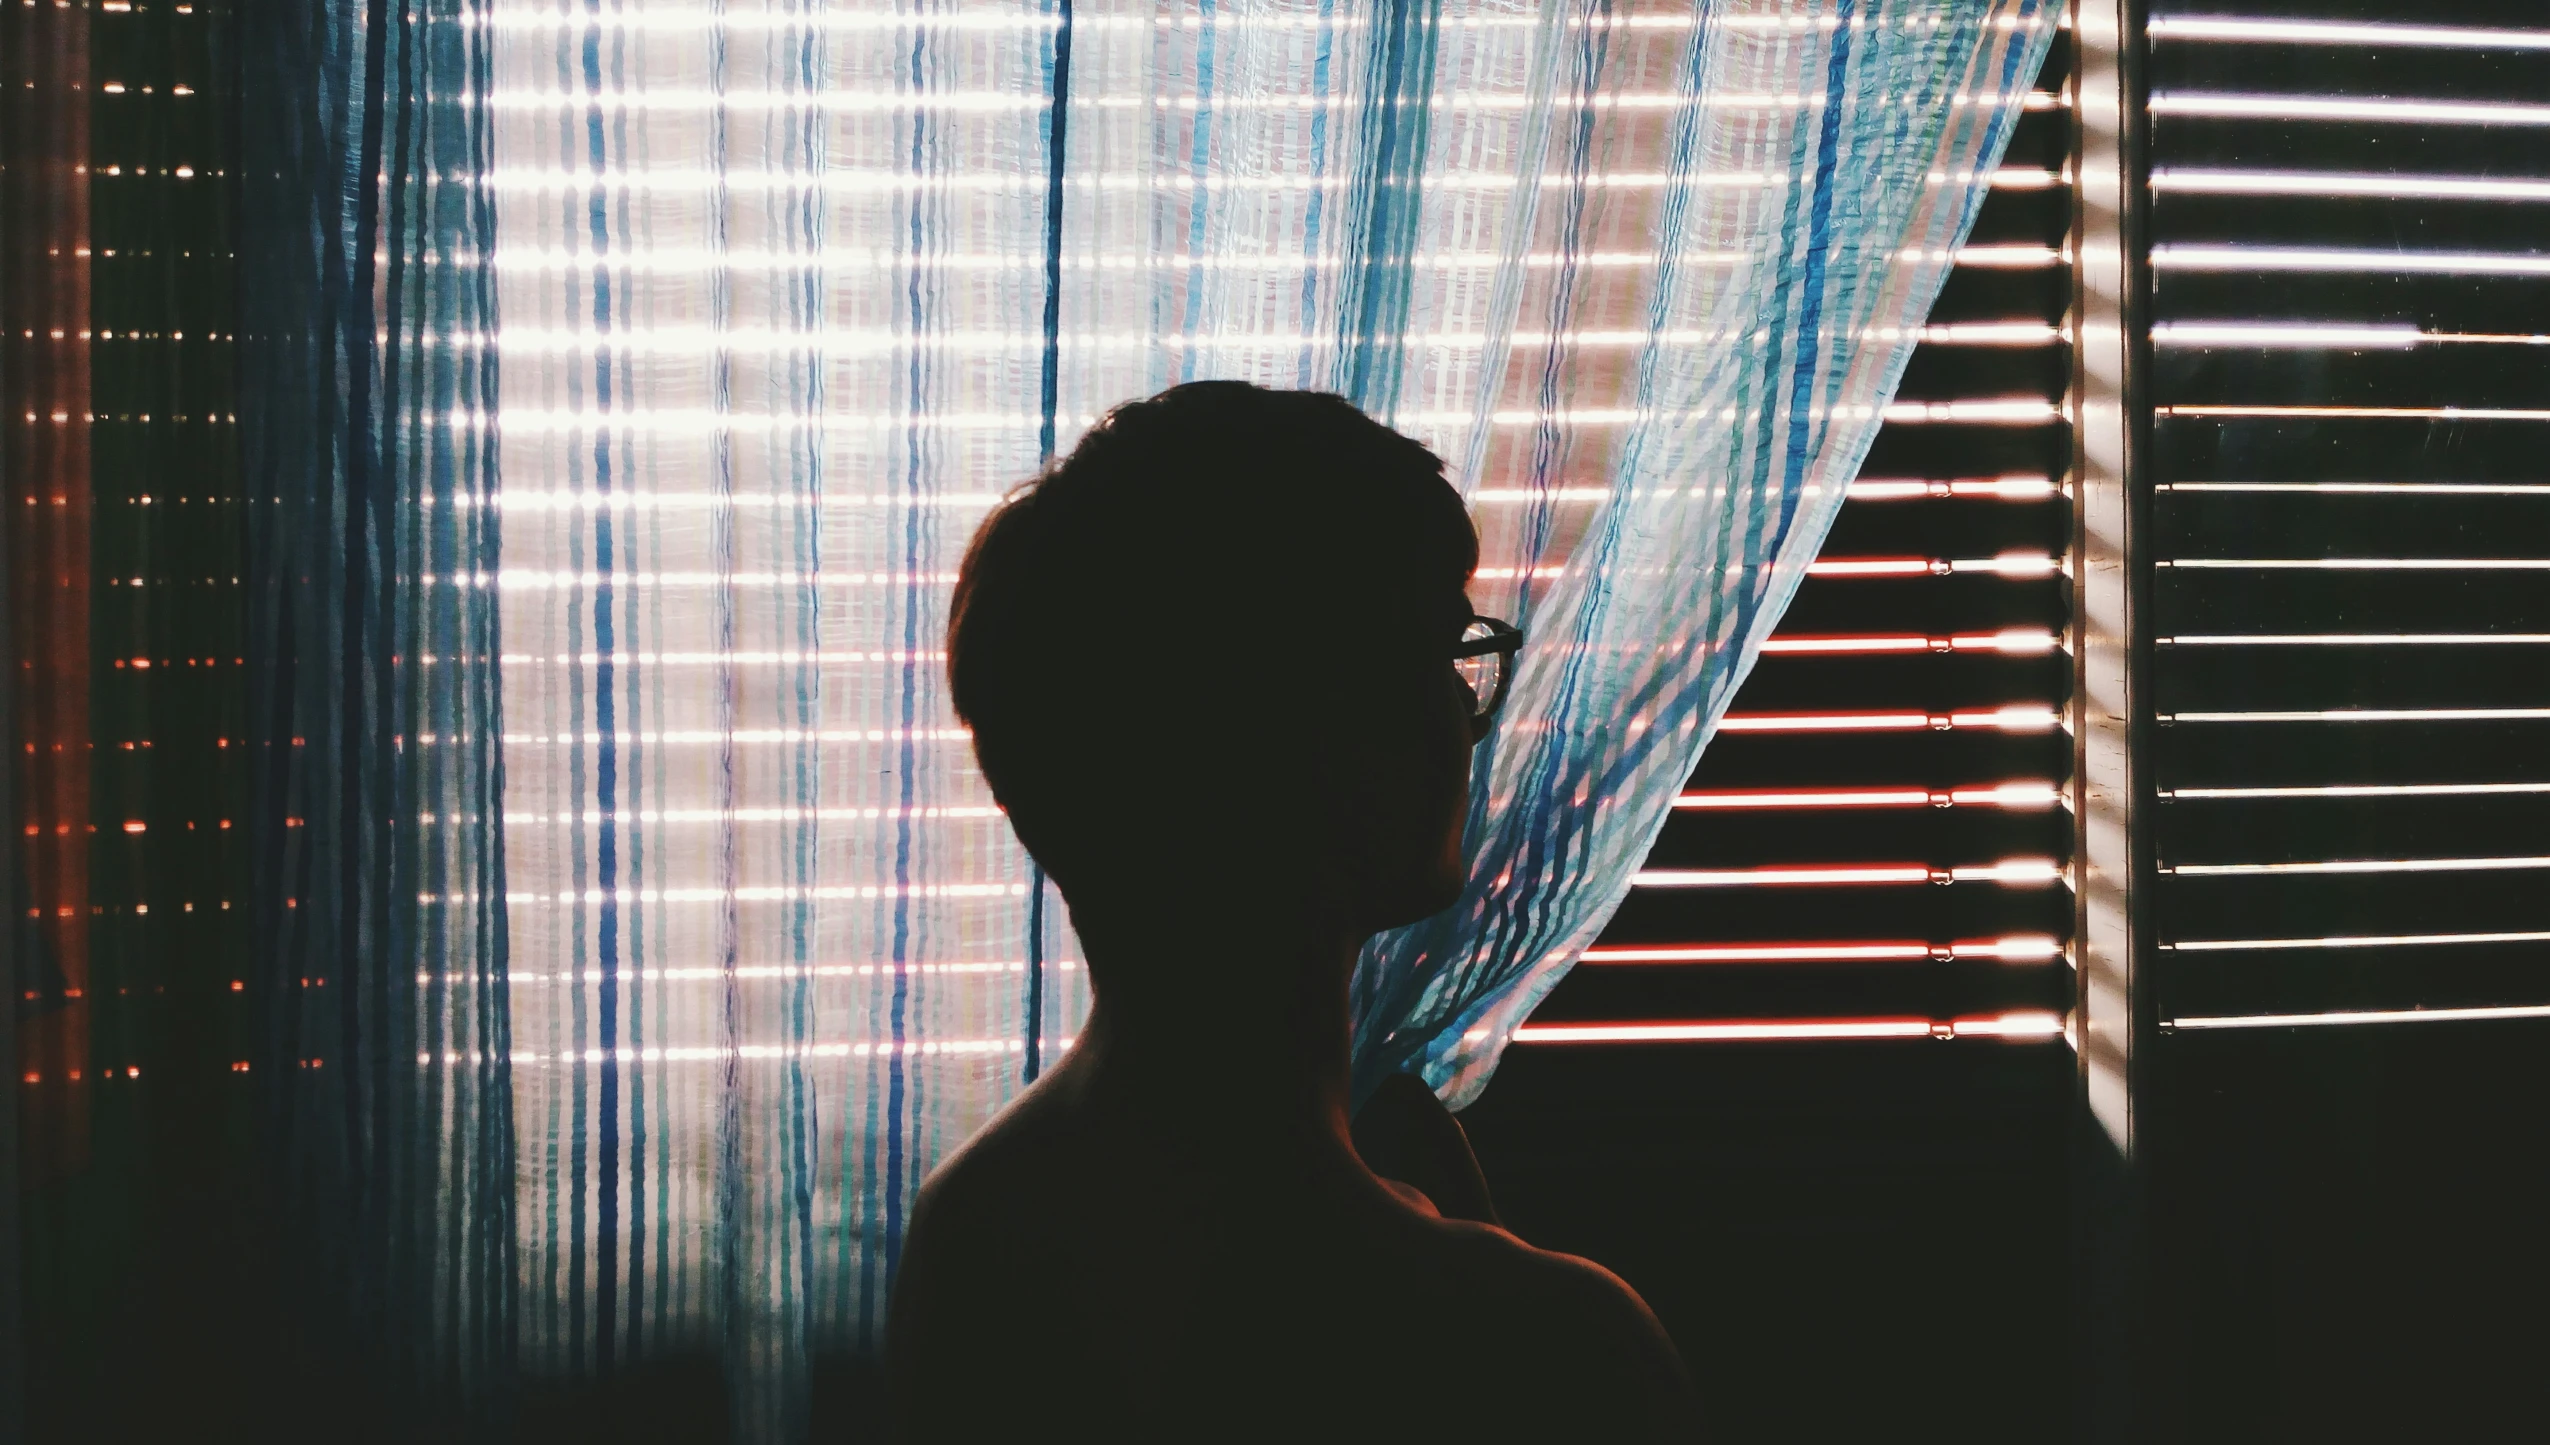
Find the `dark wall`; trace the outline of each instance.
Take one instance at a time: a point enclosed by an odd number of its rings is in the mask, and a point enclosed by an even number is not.
[[[1646,1297],[1689,1361],[1719,1442],[1941,1439],[2041,1442],[2065,1437],[2071,1392],[2069,1142],[2073,1057],[2063,1046],[1924,1042],[1647,1048],[1517,1046],[1463,1120],[1507,1223],[1532,1243],[1589,1257],[1619,1273]]]
[[[2201,1441],[2311,1440],[2488,1441],[2550,1438],[2550,1033],[2550,1023],[2520,1022],[2291,1030],[2262,1037],[2180,1036],[2166,1042],[2148,1115],[2154,1414],[2144,1438]]]

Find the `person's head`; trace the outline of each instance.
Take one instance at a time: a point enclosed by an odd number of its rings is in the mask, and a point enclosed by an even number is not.
[[[1437,912],[1459,895],[1474,703],[1451,658],[1471,611],[1464,590],[1477,561],[1477,536],[1437,457],[1332,395],[1205,381],[1118,406],[1065,457],[1008,497],[977,531],[959,574],[948,633],[952,692],[994,796],[1086,926],[1089,912],[1209,910],[1242,927],[1250,910],[1330,908],[1347,927],[1373,932]]]

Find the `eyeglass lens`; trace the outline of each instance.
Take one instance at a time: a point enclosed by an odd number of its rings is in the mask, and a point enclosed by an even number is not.
[[[1461,679],[1471,693],[1474,715],[1484,715],[1495,702],[1508,658],[1503,652],[1492,651],[1455,659],[1455,666]],[[1483,622],[1473,622],[1465,630],[1461,639],[1464,644],[1483,641],[1493,635],[1493,629]]]

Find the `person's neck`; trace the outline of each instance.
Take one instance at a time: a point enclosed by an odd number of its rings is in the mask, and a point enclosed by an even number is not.
[[[1350,1133],[1350,975],[1362,941],[1352,929],[1324,921],[1321,909],[1269,920],[1259,899],[1257,920],[1234,926],[1249,910],[1237,903],[1214,924],[1149,917],[1085,921],[1081,940],[1104,984],[1066,1064],[1082,1099],[1109,1124],[1195,1167],[1222,1172],[1287,1171],[1356,1163]]]

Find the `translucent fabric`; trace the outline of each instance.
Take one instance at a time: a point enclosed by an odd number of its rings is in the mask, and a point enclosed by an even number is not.
[[[415,1052],[452,1119],[510,1119],[503,1200],[476,1174],[404,1174],[401,1188],[438,1188],[453,1239],[510,1231],[505,1325],[527,1372],[576,1375],[673,1350],[722,1354],[743,1438],[801,1434],[812,1355],[874,1348],[912,1197],[924,1174],[1067,1047],[1090,998],[1064,912],[994,809],[948,701],[941,647],[953,567],[985,510],[1117,402],[1197,377],[1336,390],[1437,450],[1473,504],[1486,547],[1473,601],[1529,634],[1496,734],[1478,752],[1468,892],[1452,911],[1373,945],[1356,976],[1358,1089],[1413,1068],[1458,1104],[1482,1087],[1513,1028],[1601,927],[1833,516],[2006,141],[2056,13],[2036,0],[1708,0],[1672,5],[1476,0],[893,4],[860,0],[419,0],[371,50],[347,0],[297,0],[345,41],[316,58],[327,117],[401,94],[425,99],[437,192],[472,200],[430,235],[368,213],[343,232],[467,280],[380,324],[390,354],[492,399],[502,480],[485,490],[481,397],[446,383],[380,410],[371,451],[312,453],[342,488],[363,456],[392,458],[377,524],[467,543],[408,552],[399,585],[435,599],[434,676],[499,684],[416,713],[412,745],[340,725],[329,744],[377,769],[501,757],[501,826],[487,793],[365,792],[346,815],[467,844],[502,871],[420,889],[419,938],[468,935],[484,1026]],[[366,676],[423,677],[419,645],[344,654]],[[384,153],[330,131],[328,161],[354,190]],[[365,245],[315,235],[332,264],[358,275]],[[382,957],[386,989],[426,946],[412,939]],[[410,1012],[456,1008],[427,981]]]
[[[390,1438],[429,1421],[461,1439],[495,1427],[516,1372],[516,1138],[511,1082],[496,593],[466,582],[493,569],[498,554],[493,356],[474,342],[494,326],[485,137],[477,116],[486,58],[462,0],[265,0],[235,9],[239,53],[238,416],[247,548],[250,798],[244,825],[251,937],[242,1090],[253,1090],[261,1203],[249,1237],[276,1243],[292,1277],[277,1284],[294,1325],[364,1377],[335,1382],[345,1403],[377,1402],[388,1418],[331,1420],[347,1438]]]

